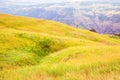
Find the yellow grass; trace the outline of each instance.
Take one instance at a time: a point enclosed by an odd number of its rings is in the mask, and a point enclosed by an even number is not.
[[[120,38],[110,35],[106,35],[94,33],[89,31],[71,27],[67,25],[58,22],[47,20],[38,19],[23,17],[15,16],[4,14],[0,14],[0,80],[120,80]]]

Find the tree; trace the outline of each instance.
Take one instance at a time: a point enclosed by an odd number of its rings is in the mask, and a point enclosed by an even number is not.
[[[96,30],[94,29],[90,29],[91,32],[96,32]]]

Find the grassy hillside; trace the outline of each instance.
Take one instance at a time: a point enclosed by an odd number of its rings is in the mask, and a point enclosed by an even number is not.
[[[0,80],[120,80],[120,48],[120,39],[116,37],[108,35],[104,35],[95,33],[88,31],[75,28],[69,26],[58,22],[46,20],[38,19],[23,17],[15,16],[4,14],[0,14]]]

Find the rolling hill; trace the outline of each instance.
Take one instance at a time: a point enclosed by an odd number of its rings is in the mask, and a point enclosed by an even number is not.
[[[112,35],[104,35],[77,28],[74,28],[69,26],[65,24],[54,21],[32,18],[16,16],[5,14],[0,14],[0,80],[110,80],[119,80],[120,75],[120,38]]]

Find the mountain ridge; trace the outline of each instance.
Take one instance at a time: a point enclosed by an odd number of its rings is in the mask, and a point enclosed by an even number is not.
[[[119,20],[120,15],[120,11],[119,6],[120,2],[114,1],[110,2],[112,1],[107,0],[107,2],[105,1],[91,1],[87,2],[87,1],[76,2],[72,2],[54,3],[50,3],[38,4],[34,4],[28,3],[28,5],[25,4],[27,3],[11,4],[1,4],[0,8],[0,12],[7,13],[15,15],[27,16],[29,17],[42,18],[52,20],[58,21],[75,27],[79,27],[85,29],[95,29],[98,33],[111,34],[117,33],[120,32],[120,26],[119,28],[120,22],[120,18]]]

